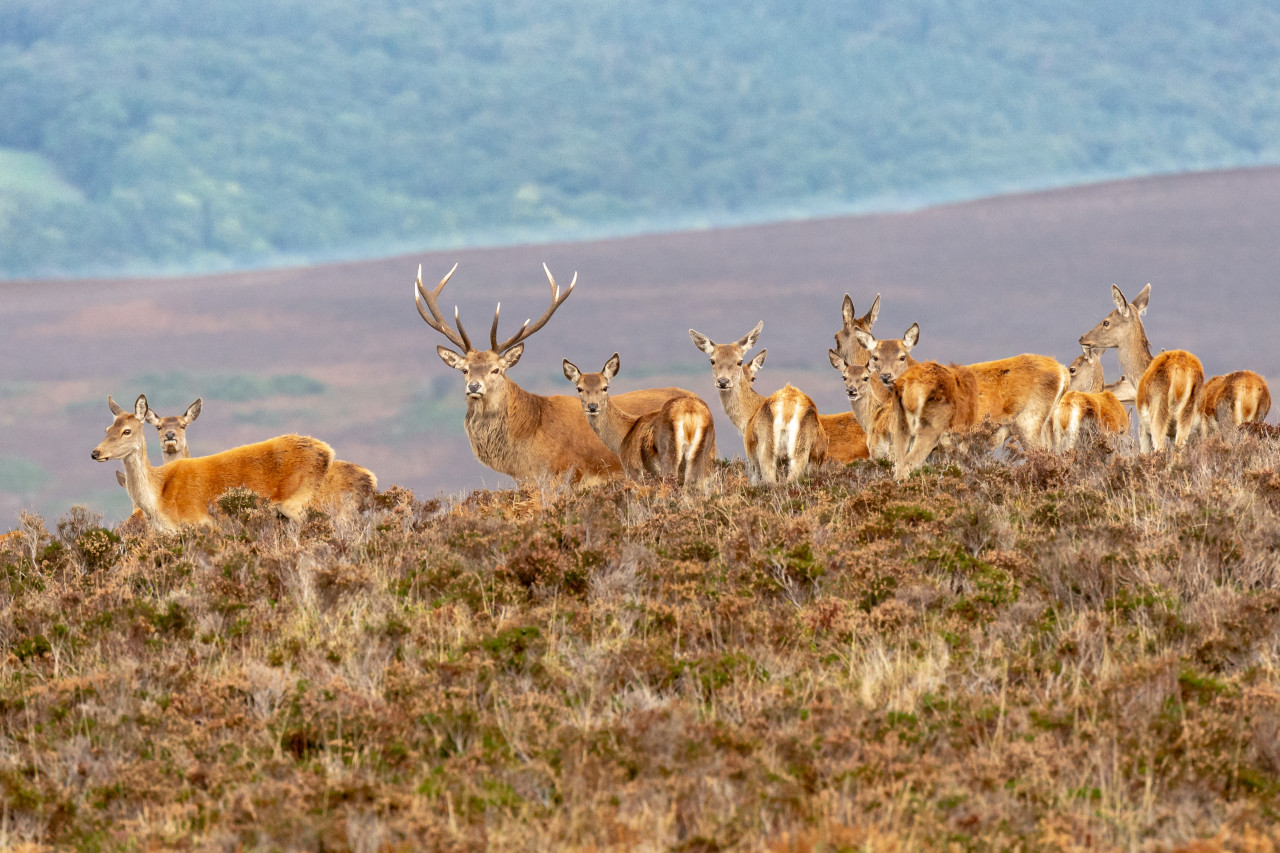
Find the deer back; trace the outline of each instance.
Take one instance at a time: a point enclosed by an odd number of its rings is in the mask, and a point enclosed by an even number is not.
[[[1208,427],[1214,424],[1239,426],[1243,423],[1264,421],[1269,411],[1271,402],[1268,385],[1263,377],[1252,371],[1245,370],[1213,377],[1205,381],[1202,391],[1200,411],[1203,423]]]
[[[849,411],[835,414],[819,415],[818,419],[828,440],[828,457],[838,463],[847,464],[856,460],[869,457],[868,443],[866,434],[853,412]]]

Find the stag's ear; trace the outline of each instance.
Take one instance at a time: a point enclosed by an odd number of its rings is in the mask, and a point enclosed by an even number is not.
[[[118,405],[110,394],[108,397],[108,405],[113,415],[119,415],[125,411],[122,407]]]
[[[1113,301],[1116,306],[1116,309],[1122,317],[1129,317],[1129,303],[1116,284],[1112,284],[1112,293]]]
[[[695,346],[705,353],[710,354],[713,352],[715,345],[709,338],[696,330],[690,329],[689,334]]]
[[[855,320],[855,311],[854,304],[850,296],[847,292],[843,297],[842,306],[842,317],[844,326],[851,327]]]
[[[198,417],[201,411],[202,403],[202,398],[197,398],[187,409],[184,415],[184,419],[188,425]]]
[[[855,338],[861,346],[868,350],[874,349],[877,340],[869,332],[855,328],[853,334]]]
[[[146,423],[159,428],[161,424],[161,421],[158,415],[148,407],[146,413],[145,411],[144,419]]]
[[[612,380],[618,373],[620,369],[620,361],[619,354],[615,352],[604,366],[602,373],[607,380]]]
[[[499,364],[504,371],[516,365],[522,356],[524,349],[524,343],[519,343],[502,353],[499,359]]]
[[[466,358],[441,345],[437,345],[437,353],[446,365],[458,370],[463,369]]]
[[[1138,312],[1139,316],[1145,315],[1147,309],[1150,295],[1151,284],[1149,282],[1130,303]]]
[[[918,343],[920,331],[918,323],[913,323],[911,327],[907,330],[902,339],[905,346],[908,350],[913,349]]]
[[[567,359],[563,359],[562,363],[562,367],[564,375],[569,381],[576,384],[581,376],[581,372],[578,367]]]
[[[744,351],[750,350],[756,343],[763,328],[763,321],[761,321],[746,335],[740,339],[738,343]]]
[[[147,414],[150,410],[147,400],[144,394],[140,394],[135,403],[134,415],[141,421],[146,419]]]
[[[842,373],[847,369],[848,365],[844,358],[834,349],[829,349],[829,360],[833,368]]]

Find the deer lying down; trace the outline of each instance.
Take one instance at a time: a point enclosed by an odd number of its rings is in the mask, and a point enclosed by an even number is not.
[[[181,525],[211,523],[208,505],[229,489],[239,487],[250,489],[272,503],[281,513],[294,520],[302,520],[306,508],[319,491],[334,456],[328,444],[306,436],[286,435],[209,456],[177,459],[162,467],[152,467],[147,457],[144,427],[148,410],[145,395],[138,396],[133,412],[118,412],[104,439],[90,454],[95,461],[120,460],[124,463],[126,486],[131,498],[157,532],[175,532]]]
[[[681,486],[707,489],[716,451],[714,421],[711,411],[705,402],[694,396],[671,398],[659,409],[639,416],[629,414],[613,403],[609,394],[609,383],[620,370],[620,356],[616,352],[598,373],[583,373],[571,362],[564,358],[562,367],[565,377],[576,386],[586,420],[605,445],[618,456],[627,477],[640,482],[648,477],[674,477]]]

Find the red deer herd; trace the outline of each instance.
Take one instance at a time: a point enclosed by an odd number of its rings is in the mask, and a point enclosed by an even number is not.
[[[1126,403],[1135,407],[1140,452],[1179,448],[1193,435],[1265,420],[1271,404],[1268,388],[1260,374],[1245,370],[1205,380],[1201,363],[1190,351],[1168,350],[1153,356],[1142,322],[1151,295],[1149,284],[1131,301],[1113,284],[1114,309],[1079,339],[1082,353],[1068,367],[1047,356],[1027,354],[967,365],[917,361],[912,355],[922,331],[915,323],[899,339],[877,339],[872,331],[880,309],[880,295],[861,318],[847,293],[829,362],[842,375],[851,411],[823,415],[809,396],[789,384],[766,396],[754,387],[767,350],[748,356],[763,331],[763,321],[739,339],[721,344],[690,328],[692,343],[708,356],[723,411],[742,437],[747,472],[752,484],[792,483],[827,460],[845,464],[866,457],[891,463],[894,478],[902,479],[921,466],[937,446],[965,440],[965,433],[982,423],[993,425],[995,447],[1014,437],[1027,450],[1069,451],[1087,429],[1125,435],[1130,427]],[[499,342],[500,303],[493,315],[488,349],[475,349],[455,308],[452,326],[440,310],[437,299],[457,268],[456,264],[432,290],[423,285],[421,266],[413,290],[420,317],[452,345],[436,347],[441,360],[463,374],[466,403],[464,427],[478,461],[526,485],[561,478],[585,484],[621,475],[637,481],[659,478],[702,492],[715,488],[716,425],[707,403],[691,391],[672,386],[610,394],[610,385],[622,367],[615,352],[599,372],[585,373],[566,357],[561,368],[578,395],[543,396],[523,390],[507,374],[520,361],[527,339],[543,327],[574,290],[578,276],[562,291],[544,264],[552,298],[544,314]],[[139,513],[159,532],[211,521],[210,504],[231,487],[251,488],[287,518],[302,519],[310,507],[346,514],[366,508],[376,491],[376,477],[364,467],[334,459],[330,445],[308,436],[286,435],[202,457],[191,457],[185,433],[203,406],[199,398],[180,416],[158,417],[140,395],[129,412],[108,398],[114,420],[91,458],[125,464],[120,479]],[[153,425],[160,434],[165,464],[153,468],[147,457],[143,424]],[[1115,347],[1123,374],[1116,383],[1104,384],[1101,355]]]

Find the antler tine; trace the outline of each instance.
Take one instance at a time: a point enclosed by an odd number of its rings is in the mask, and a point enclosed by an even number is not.
[[[536,321],[526,320],[515,335],[500,345],[495,343],[494,350],[499,353],[504,352],[519,343],[525,340],[544,326],[562,303],[567,299],[576,285],[577,275],[576,270],[568,288],[562,293],[545,263],[544,270],[549,280],[552,292],[552,299],[551,304],[541,317]],[[496,337],[496,324],[497,318],[495,313],[494,337]]]
[[[422,282],[422,269],[420,264],[415,285],[415,304],[422,319],[431,327],[442,334],[456,346],[463,348],[464,354],[471,349],[465,333],[461,335],[449,327],[437,304],[438,296],[459,265],[455,264],[434,289],[428,292]],[[457,319],[457,311],[455,307],[455,322]]]
[[[464,354],[472,349],[470,341],[460,321],[459,310],[457,306],[455,306],[455,323],[458,332],[462,340],[462,344],[464,348]]]
[[[494,352],[501,352],[498,347],[497,334],[501,304],[500,300],[496,306],[491,328],[490,338],[492,348]]]

